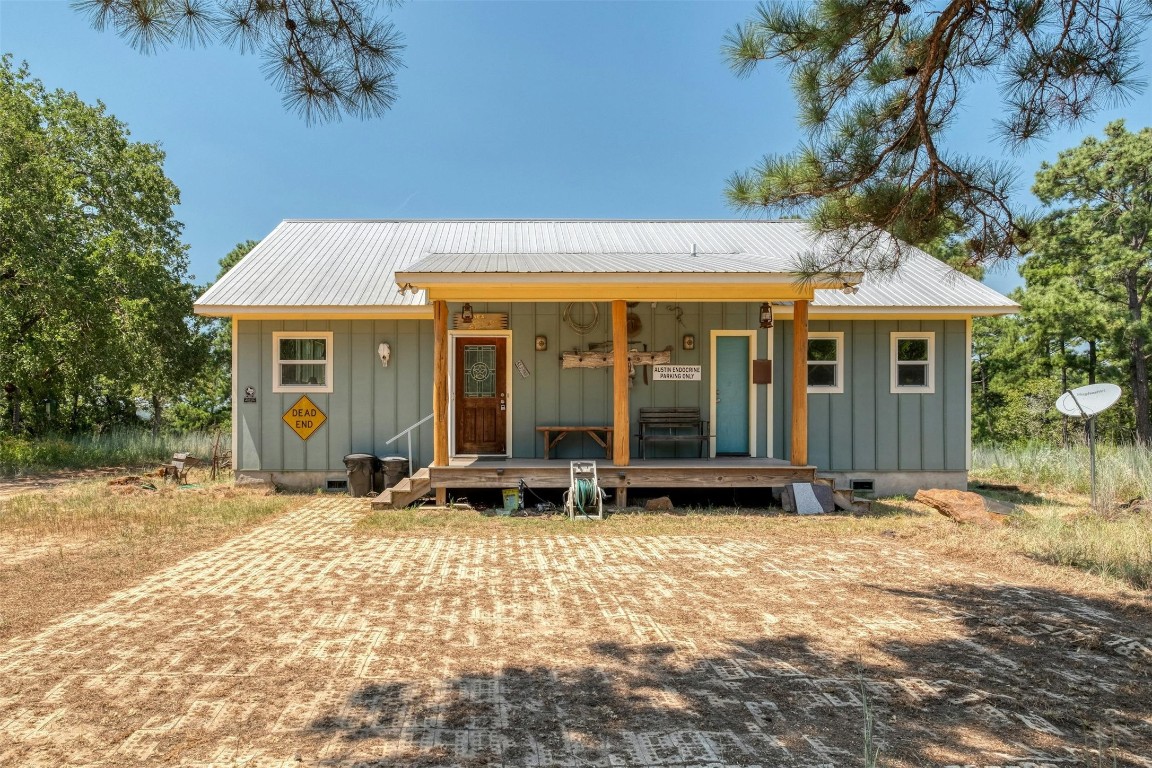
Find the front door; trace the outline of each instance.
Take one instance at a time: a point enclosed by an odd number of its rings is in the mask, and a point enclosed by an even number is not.
[[[506,378],[506,337],[481,338],[473,337],[457,337],[455,343],[455,451],[459,454],[506,454],[507,383]]]
[[[715,339],[715,365],[713,374],[715,386],[715,423],[712,427],[715,435],[717,455],[750,455],[749,429],[750,418],[749,413],[750,377],[749,365],[750,353],[748,336],[733,336],[717,335]]]

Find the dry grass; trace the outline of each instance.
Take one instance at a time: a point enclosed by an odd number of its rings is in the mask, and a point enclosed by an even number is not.
[[[361,534],[379,537],[434,535],[489,536],[494,534],[528,538],[562,535],[596,537],[662,536],[699,536],[738,539],[770,538],[780,543],[825,542],[840,538],[879,535],[990,570],[1006,570],[1016,575],[1049,583],[1066,582],[1069,566],[1101,577],[1100,588],[1131,587],[1147,590],[1152,584],[1152,521],[1147,513],[1096,515],[1087,513],[1087,500],[1074,494],[1007,493],[990,494],[1015,505],[1017,512],[1010,525],[1002,529],[982,529],[958,525],[925,506],[902,497],[874,501],[871,512],[859,516],[845,513],[804,517],[768,510],[720,508],[694,509],[678,514],[630,512],[611,514],[603,521],[577,519],[570,522],[563,514],[512,518],[465,508],[452,509],[429,507],[373,512],[355,526]]]
[[[1152,452],[1133,446],[1099,446],[1097,461],[1099,511],[1093,511],[1088,494],[1090,479],[1086,448],[1074,447],[1067,449],[1029,445],[1012,448],[980,448],[974,452],[973,480],[1018,486],[1020,492],[1003,494],[1006,500],[1019,504],[1022,513],[1004,537],[1007,545],[1037,561],[1080,569],[1140,589],[1152,589],[1152,509],[1145,500],[1152,498]]]
[[[179,488],[160,486],[158,490],[144,490],[139,482],[117,485],[96,481],[58,488],[49,492],[35,492],[0,500],[0,591],[6,596],[0,609],[0,638],[33,631],[59,616],[103,598],[196,551],[208,548],[299,502],[299,497],[271,496],[265,491],[240,490],[224,483]]]
[[[783,534],[799,537],[823,537],[835,531],[847,535],[878,534],[891,528],[893,524],[912,525],[935,519],[920,509],[910,509],[879,503],[869,515],[838,514],[804,517],[783,514],[779,509],[708,508],[683,510],[677,513],[643,513],[634,509],[621,513],[610,512],[604,521],[577,518],[571,521],[563,514],[522,517],[509,517],[467,508],[419,507],[374,512],[360,521],[357,527],[359,531],[378,536],[406,536],[424,534],[551,536],[559,534],[602,537],[660,535],[713,536],[740,538]]]

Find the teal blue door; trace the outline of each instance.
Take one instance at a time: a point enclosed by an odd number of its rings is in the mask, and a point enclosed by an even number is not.
[[[714,372],[716,404],[716,423],[711,426],[716,438],[716,455],[749,455],[749,393],[750,389],[749,360],[749,336],[717,336],[716,341],[716,363]]]

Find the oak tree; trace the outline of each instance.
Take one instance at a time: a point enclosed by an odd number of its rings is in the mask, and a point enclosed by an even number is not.
[[[81,428],[87,420],[134,419],[133,395],[143,386],[148,397],[166,388],[181,373],[176,362],[189,355],[187,325],[192,299],[181,225],[172,214],[180,193],[163,171],[164,154],[157,145],[132,141],[127,127],[98,104],[89,106],[72,93],[48,90],[23,67],[14,69],[10,56],[0,60],[0,383],[7,397],[9,427],[20,424],[35,431]]]

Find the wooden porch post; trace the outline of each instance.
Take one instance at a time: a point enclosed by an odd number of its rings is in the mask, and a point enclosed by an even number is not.
[[[808,422],[807,389],[808,323],[809,305],[808,300],[795,300],[793,315],[792,384],[791,459],[792,466],[805,466],[808,461]]]
[[[627,308],[625,301],[613,301],[612,308],[613,380],[614,412],[613,429],[613,463],[617,466],[627,466],[630,462],[629,390]]]
[[[437,300],[433,302],[434,324],[433,420],[434,438],[434,451],[433,466],[445,467],[449,464],[448,367],[447,305],[445,301]],[[447,502],[447,493],[445,488],[436,488],[436,503],[441,506]]]

